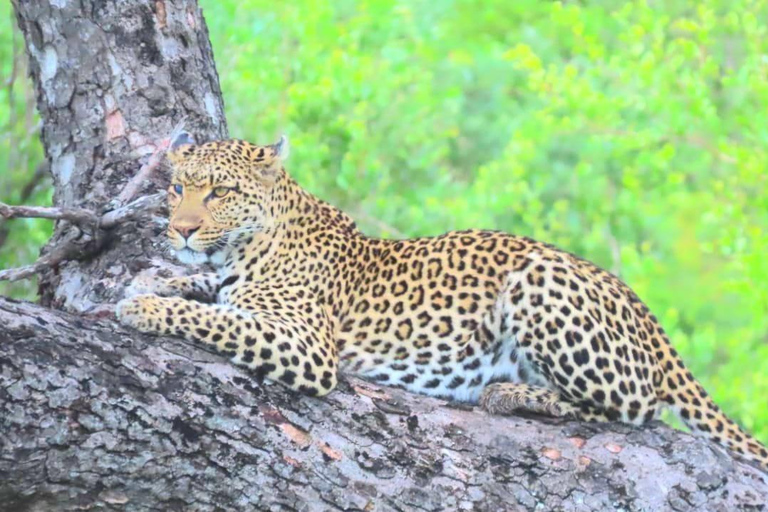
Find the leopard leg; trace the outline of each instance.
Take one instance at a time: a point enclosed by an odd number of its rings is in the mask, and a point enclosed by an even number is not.
[[[606,413],[587,404],[577,405],[565,399],[556,390],[519,383],[504,383],[493,383],[484,388],[479,400],[479,404],[483,409],[492,414],[503,415],[511,415],[522,412],[530,412],[549,416],[576,419],[584,421],[606,422],[610,420]]]
[[[188,276],[175,277],[164,280],[163,285],[164,289],[170,291],[166,296],[194,297],[209,301],[215,300],[219,288],[220,280],[219,276],[215,273],[205,273]]]
[[[119,302],[116,313],[120,322],[144,332],[163,335],[178,335],[190,340],[204,343],[231,357],[234,362],[252,368],[260,378],[266,378],[306,394],[321,396],[331,391],[337,383],[338,356],[332,337],[331,323],[321,308],[307,308],[282,316],[270,310],[249,311],[226,305],[206,304],[175,297],[166,298],[155,295],[141,295]]]
[[[497,308],[504,324],[509,327],[509,335],[518,345],[518,350],[536,376],[547,381],[544,387],[554,390],[561,401],[570,403],[578,418],[641,424],[655,418],[659,410],[659,399],[656,389],[659,377],[655,353],[639,338],[634,305],[616,290],[610,291],[607,283],[584,278],[565,279],[561,277],[570,263],[531,255],[531,262],[523,271],[511,273],[499,298]],[[618,316],[620,323],[611,316]]]
[[[521,411],[532,412],[557,417],[576,417],[577,408],[569,402],[563,400],[556,391],[545,388],[532,386],[525,384],[507,382],[490,384],[484,388],[479,400],[480,406],[489,413],[503,415],[509,415]]]
[[[205,273],[186,276],[163,278],[148,274],[140,274],[135,277],[125,292],[126,298],[144,294],[153,294],[165,297],[193,297],[208,301],[215,300],[220,280],[216,273]]]

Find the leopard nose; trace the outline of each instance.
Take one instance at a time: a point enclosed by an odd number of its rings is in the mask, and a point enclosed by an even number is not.
[[[179,233],[185,240],[190,238],[189,237],[193,234],[199,230],[201,226],[200,224],[195,225],[189,224],[172,224],[173,229]]]

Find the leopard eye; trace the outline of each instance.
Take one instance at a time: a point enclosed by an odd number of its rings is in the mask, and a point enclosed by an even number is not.
[[[180,184],[176,184],[172,186],[175,193],[181,195],[183,191],[183,186]]]
[[[219,198],[223,197],[229,193],[230,189],[231,188],[225,187],[217,187],[213,189],[213,195],[218,198]]]

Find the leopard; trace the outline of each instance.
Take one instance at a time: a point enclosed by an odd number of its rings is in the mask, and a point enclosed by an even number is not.
[[[171,171],[167,241],[180,262],[193,267],[207,266],[210,271],[167,278],[138,276],[115,309],[118,322],[146,333],[181,337],[210,347],[251,371],[256,380],[275,382],[301,394],[322,398],[336,388],[340,375],[352,375],[381,385],[476,406],[493,415],[533,414],[584,421],[644,424],[658,418],[662,410],[671,410],[692,430],[768,471],[767,448],[726,415],[687,368],[653,313],[621,278],[580,257],[549,244],[496,230],[465,230],[414,239],[383,239],[365,235],[349,215],[305,190],[287,171],[288,140],[284,137],[274,144],[258,145],[236,138],[197,144],[186,132],[175,139],[166,153]]]

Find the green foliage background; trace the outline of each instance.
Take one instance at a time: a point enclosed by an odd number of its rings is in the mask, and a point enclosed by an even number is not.
[[[287,132],[293,144],[289,168],[302,185],[354,215],[368,234],[385,236],[432,235],[467,227],[501,229],[551,242],[616,272],[652,307],[687,362],[724,409],[768,442],[768,231],[768,123],[765,116],[768,103],[768,5],[765,1],[711,0],[541,2],[537,0],[426,0],[412,1],[358,0],[273,2],[264,0],[202,0],[216,55],[232,135],[264,144]],[[0,162],[14,151],[28,152],[26,167],[10,164],[0,179],[0,199],[14,203],[16,190],[40,160],[39,143],[23,139],[23,93],[12,99],[0,88]],[[0,267],[31,259],[49,231],[44,223],[15,221],[11,238],[0,253]],[[0,25],[0,77],[9,77],[10,32]],[[0,3],[0,20],[9,18],[7,3]],[[43,189],[32,199],[45,202],[50,195]]]
[[[39,138],[39,120],[35,108],[34,91],[27,77],[24,41],[15,26],[11,2],[0,1],[0,201],[10,204],[51,204],[52,190],[47,172],[40,174],[46,178],[42,180],[33,179],[44,158]],[[52,231],[51,222],[39,219],[16,219],[6,223],[0,216],[0,269],[32,263],[37,259],[40,247],[48,240]],[[0,294],[33,299],[36,288],[35,282],[27,281],[18,283],[0,282]]]

